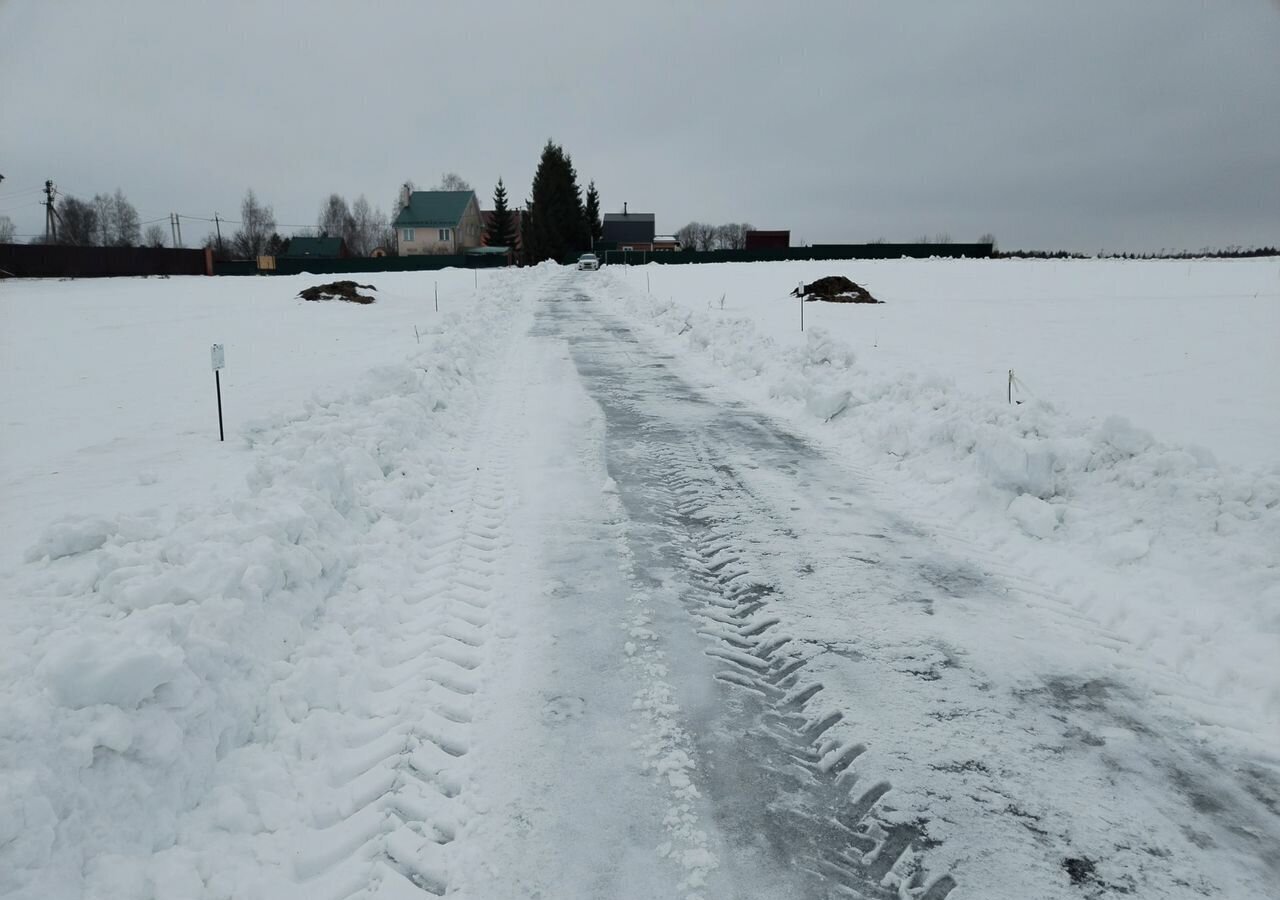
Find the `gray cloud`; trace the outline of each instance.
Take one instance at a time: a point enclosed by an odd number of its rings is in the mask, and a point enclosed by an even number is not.
[[[245,188],[252,186],[286,225],[311,225],[326,193],[365,194],[384,209],[405,177],[426,185],[450,169],[472,181],[486,203],[499,174],[523,201],[542,145],[551,136],[573,154],[581,179],[596,179],[605,207],[654,210],[661,230],[673,231],[691,218],[791,228],[795,238],[818,242],[949,233],[958,240],[993,231],[1005,246],[1135,249],[1280,242],[1280,7],[1266,0],[1214,4],[1176,0],[1047,4],[986,0],[955,4],[919,2],[665,3],[616,10],[602,4],[493,2],[467,9],[409,0],[304,3],[0,0],[0,209],[28,233],[40,230],[43,215],[30,188],[49,178],[78,196],[122,187],[147,219],[181,213],[234,216]]]

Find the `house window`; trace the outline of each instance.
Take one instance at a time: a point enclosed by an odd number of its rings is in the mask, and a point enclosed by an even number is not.
[[[446,229],[439,229],[439,239],[441,242],[448,241],[450,237],[450,229],[444,228]]]
[[[404,228],[402,231],[402,239],[406,242],[412,242],[414,239],[414,228]]]

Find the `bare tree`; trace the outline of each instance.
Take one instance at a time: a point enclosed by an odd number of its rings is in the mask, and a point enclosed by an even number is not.
[[[676,236],[685,248],[703,251],[714,249],[716,245],[718,232],[716,227],[702,222],[692,221],[678,231]]]
[[[110,246],[113,242],[113,228],[112,224],[113,212],[113,204],[111,196],[107,194],[96,194],[92,201],[96,216],[96,231],[94,239],[94,243],[100,246]]]
[[[137,210],[127,199],[121,189],[117,188],[111,202],[112,214],[111,220],[113,235],[112,245],[126,247],[136,246],[141,240],[141,232]]]
[[[351,230],[351,213],[344,198],[333,192],[323,204],[317,222],[317,230],[320,237],[340,237],[345,239]]]
[[[984,244],[990,244],[993,253],[999,252],[998,251],[997,239],[993,233],[986,233],[979,237],[979,243]]]
[[[113,195],[103,194],[96,194],[92,201],[95,217],[95,226],[92,243],[101,246],[128,247],[138,245],[141,241],[141,231],[137,210],[127,199],[122,190],[118,188]]]
[[[714,228],[714,242],[717,247],[724,249],[738,250],[745,249],[746,243],[746,232],[754,229],[750,223],[726,223]]]
[[[254,258],[263,254],[276,229],[276,221],[271,207],[260,204],[252,189],[248,189],[241,207],[241,227],[232,238],[232,247],[238,258]]]
[[[472,190],[471,186],[455,172],[447,172],[442,175],[440,183],[436,189],[442,191],[467,191]]]
[[[699,222],[690,222],[676,231],[675,236],[683,248],[688,249],[696,249],[696,235]]]
[[[16,235],[16,229],[12,220],[7,216],[0,216],[0,243],[13,243]]]
[[[361,194],[351,206],[351,233],[347,240],[348,247],[352,254],[358,256],[368,256],[376,244],[378,236],[374,211],[365,196]]]
[[[382,249],[387,255],[392,256],[398,255],[398,249],[395,229],[387,215],[383,213],[381,209],[377,208],[374,213],[372,227],[374,236],[372,249]]]
[[[99,233],[98,216],[94,205],[80,200],[70,195],[63,195],[55,206],[58,222],[57,243],[67,245],[91,246],[95,244]]]
[[[716,248],[717,234],[716,226],[705,223],[699,223],[699,228],[697,236],[697,249],[704,251],[709,251]]]
[[[934,236],[933,242],[937,244],[949,244],[953,242],[950,234],[945,232],[940,232]]]
[[[143,244],[148,247],[155,248],[164,248],[166,237],[163,228],[157,224],[152,224],[147,227],[143,237]]]

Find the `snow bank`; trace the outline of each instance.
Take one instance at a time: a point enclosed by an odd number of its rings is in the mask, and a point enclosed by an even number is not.
[[[858,366],[853,350],[819,327],[808,327],[803,337],[777,338],[770,316],[729,315],[653,297],[630,285],[634,274],[614,268],[603,291],[617,299],[619,308],[666,334],[684,358],[709,360],[748,394],[768,403],[818,440],[833,443],[848,460],[886,482],[923,523],[999,553],[1126,644],[1119,667],[1166,674],[1173,680],[1161,685],[1201,721],[1280,738],[1280,686],[1273,667],[1280,639],[1280,466],[1244,469],[1219,464],[1205,450],[1163,442],[1119,416],[1092,422],[1035,399],[1016,405],[968,394],[943,377],[901,371],[886,375]],[[737,266],[734,285],[764,276],[769,264]],[[681,270],[707,267],[658,267],[666,287],[677,287]],[[1274,400],[1255,395],[1255,415],[1266,416]],[[1090,348],[1082,345],[1071,350],[1086,367]],[[705,270],[688,277],[708,279]]]
[[[467,404],[476,391],[477,361],[496,353],[494,337],[507,329],[505,304],[495,301],[440,316],[430,339],[384,345],[382,359],[409,358],[354,379],[345,391],[328,389],[304,407],[274,414],[244,430],[253,468],[247,485],[225,501],[187,507],[172,517],[155,512],[65,520],[47,529],[26,554],[29,561],[2,578],[5,626],[0,636],[0,819],[0,895],[27,897],[83,897],[86,877],[107,895],[184,896],[184,883],[201,895],[210,860],[172,851],[181,815],[209,793],[217,763],[251,742],[269,740],[333,690],[333,662],[293,656],[325,615],[358,561],[362,538],[377,531],[379,520],[423,495],[446,455],[449,430],[464,424]],[[224,827],[274,830],[289,825],[282,801],[250,809],[242,797],[230,795],[217,817]],[[274,687],[289,673],[304,686],[285,699]],[[114,863],[141,852],[151,860],[147,865]],[[287,783],[271,788],[288,795]]]
[[[1133,261],[1129,260],[903,260],[801,261],[755,264],[651,265],[609,275],[691,311],[718,314],[724,296],[724,320],[747,317],[782,346],[799,346],[811,328],[818,327],[855,352],[867,371],[888,375],[936,373],[964,393],[1004,402],[1010,368],[1016,374],[1015,400],[1042,399],[1093,422],[1114,414],[1141,424],[1170,444],[1207,446],[1220,459],[1243,465],[1274,465],[1280,445],[1280,417],[1265,415],[1280,390],[1280,369],[1272,349],[1280,330],[1280,258],[1246,260]],[[805,334],[799,331],[799,302],[788,294],[797,284],[833,274],[847,276],[885,301],[881,305],[804,304]]]

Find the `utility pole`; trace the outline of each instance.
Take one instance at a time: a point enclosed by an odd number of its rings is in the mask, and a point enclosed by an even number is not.
[[[56,192],[52,180],[46,180],[45,184],[46,202],[46,232],[45,237],[46,243],[53,243],[56,239],[56,222],[54,206],[54,197]]]
[[[220,255],[222,252],[222,240],[220,230],[219,214],[215,212],[214,220],[217,233],[217,248]]]
[[[177,225],[177,246],[179,247],[183,246],[182,239],[180,218],[182,217],[178,214],[175,214],[175,221]]]
[[[169,217],[171,228],[171,240],[172,246],[176,248],[178,245],[178,240],[176,226],[176,214],[171,212]]]

